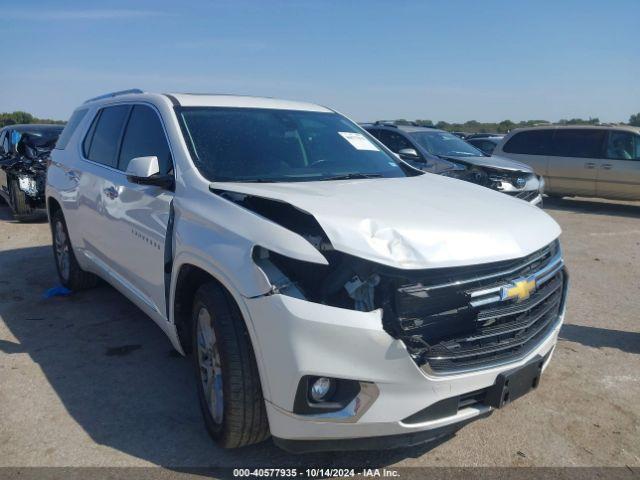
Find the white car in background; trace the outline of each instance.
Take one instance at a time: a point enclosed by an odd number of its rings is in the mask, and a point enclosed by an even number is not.
[[[57,269],[63,285],[75,290],[94,286],[97,276],[107,280],[160,325],[178,351],[191,352],[204,421],[212,437],[223,447],[238,447],[262,441],[271,434],[278,445],[291,451],[387,448],[434,440],[534,389],[553,351],[564,314],[567,278],[558,241],[560,227],[541,209],[480,186],[413,170],[349,119],[327,108],[305,103],[241,96],[145,93],[135,90],[110,94],[86,102],[74,112],[52,157],[45,188]]]

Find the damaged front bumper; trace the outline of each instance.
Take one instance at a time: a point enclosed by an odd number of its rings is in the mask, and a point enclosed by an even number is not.
[[[323,305],[279,294],[273,294],[245,300],[255,329],[261,363],[268,366],[264,373],[266,405],[272,434],[286,449],[297,451],[332,450],[339,448],[380,448],[384,445],[397,446],[432,440],[457,428],[463,423],[487,414],[492,408],[479,401],[470,401],[469,395],[492,386],[500,373],[526,363],[537,355],[548,359],[556,341],[562,318],[538,345],[517,362],[466,373],[446,375],[433,375],[420,368],[410,355],[403,341],[393,338],[382,327],[382,311],[361,312]],[[358,381],[363,386],[355,400],[341,410],[321,415],[295,413],[295,399],[301,378],[309,375]],[[456,408],[432,412],[416,420],[416,414],[445,400],[466,399],[456,403]],[[348,443],[333,443],[338,439],[349,439]],[[374,438],[373,443],[362,439]]]
[[[15,161],[11,163],[6,162],[0,166],[5,172],[7,181],[0,192],[11,205],[14,197],[10,189],[15,188],[24,194],[25,201],[30,208],[34,210],[45,209],[45,193],[46,169],[38,168],[28,165],[21,161]]]

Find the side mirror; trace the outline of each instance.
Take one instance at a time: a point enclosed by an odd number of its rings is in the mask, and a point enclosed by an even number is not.
[[[402,157],[408,157],[415,160],[415,159],[419,159],[419,156],[416,150],[411,148],[406,148],[404,149],[400,149],[398,153]]]
[[[160,174],[158,160],[157,156],[147,156],[143,157],[137,157],[130,160],[126,172],[127,179],[131,182],[137,184],[158,186],[167,189],[172,189],[174,184],[173,176],[164,174]]]

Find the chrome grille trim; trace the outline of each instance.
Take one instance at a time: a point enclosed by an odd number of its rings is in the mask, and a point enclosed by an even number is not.
[[[512,268],[491,274],[453,282],[423,287],[422,290],[427,292],[439,289],[465,285],[476,282],[480,282],[509,275],[524,269],[528,266],[544,258],[548,253],[548,251],[543,251],[537,256],[527,262]],[[559,257],[562,261],[560,248],[555,257]]]
[[[463,267],[458,271],[453,270],[448,273],[453,281],[430,285],[428,272],[424,278],[415,277],[412,284],[396,284],[393,308],[397,337],[402,339],[415,362],[423,371],[435,376],[452,375],[515,362],[529,354],[551,335],[563,318],[568,280],[559,245],[555,242],[543,249],[520,259],[474,269]],[[509,290],[529,284],[536,286],[523,294],[508,294]]]

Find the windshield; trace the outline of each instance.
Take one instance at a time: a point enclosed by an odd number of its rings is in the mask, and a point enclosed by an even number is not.
[[[419,132],[412,132],[410,135],[424,148],[431,154],[439,156],[485,156],[482,152],[465,141],[454,135],[447,132],[439,131],[423,131]]]
[[[185,138],[198,169],[210,181],[260,182],[335,180],[347,178],[401,177],[408,175],[396,158],[381,149],[358,126],[336,113],[267,109],[200,107],[178,109]]]

